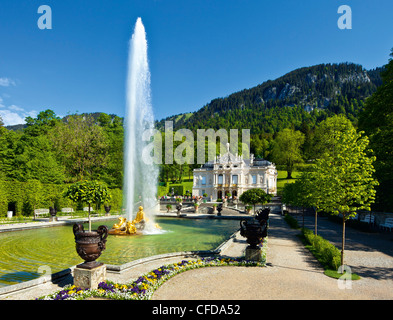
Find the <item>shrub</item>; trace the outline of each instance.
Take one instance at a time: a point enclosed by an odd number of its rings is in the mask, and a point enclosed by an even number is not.
[[[284,219],[288,224],[291,228],[296,229],[300,228],[299,227],[297,219],[296,219],[290,215],[289,214],[285,214]]]
[[[312,246],[315,251],[316,256],[319,261],[325,266],[330,269],[337,270],[341,263],[341,255],[340,250],[335,247],[335,246],[325,239],[318,235],[314,235],[312,231],[308,229],[304,228],[302,232],[307,243]]]

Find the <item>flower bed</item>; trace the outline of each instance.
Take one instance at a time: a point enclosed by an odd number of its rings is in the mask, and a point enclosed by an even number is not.
[[[265,266],[266,246],[265,242],[262,251],[263,258],[261,262],[247,261],[243,259],[221,258],[205,258],[194,260],[182,260],[181,262],[162,266],[140,277],[131,283],[127,284],[121,284],[108,281],[99,283],[98,289],[92,290],[84,290],[73,285],[64,287],[64,289],[53,294],[38,298],[37,300],[81,300],[92,297],[96,297],[120,300],[149,300],[155,290],[166,281],[177,274],[185,271],[203,267],[226,266],[257,266],[261,267]]]

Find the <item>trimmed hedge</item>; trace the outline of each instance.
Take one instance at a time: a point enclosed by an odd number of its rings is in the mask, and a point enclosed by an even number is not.
[[[299,227],[297,219],[293,217],[289,214],[285,214],[284,219],[291,228],[295,229],[299,229]]]
[[[341,254],[340,250],[336,248],[336,247],[327,240],[318,235],[316,235],[310,230],[305,228],[301,230],[305,239],[312,247],[315,251],[318,260],[325,266],[331,269],[337,271],[341,263]]]
[[[43,184],[37,180],[31,180],[26,182],[10,181],[0,181],[0,217],[5,217],[9,208],[10,203],[15,209],[14,216],[32,216],[34,213],[34,209],[47,208],[55,206],[59,210],[62,208],[70,207],[76,210],[78,205],[63,196],[63,192],[67,188],[67,184],[60,185],[54,184]],[[111,189],[112,199],[110,204],[113,210],[119,210],[122,203],[122,193],[121,189]]]

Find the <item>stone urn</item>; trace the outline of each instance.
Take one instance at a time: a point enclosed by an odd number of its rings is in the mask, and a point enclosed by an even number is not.
[[[108,235],[108,230],[107,226],[103,225],[99,226],[96,231],[85,231],[83,225],[75,223],[73,227],[73,231],[75,238],[76,246],[76,250],[78,254],[85,262],[77,266],[77,267],[85,269],[92,269],[97,267],[103,265],[103,264],[96,261],[100,256],[102,252],[106,247],[106,239]]]
[[[49,213],[51,217],[50,216],[50,221],[57,221],[57,217],[56,216],[57,212],[56,208],[54,208],[50,207],[49,209]]]
[[[217,216],[221,216],[221,212],[223,209],[223,205],[221,202],[217,207]]]
[[[245,237],[248,244],[250,245],[249,248],[256,249],[257,249],[259,244],[262,240],[264,235],[264,229],[258,221],[254,219],[244,219],[240,221],[240,228],[241,226],[240,232],[241,236]]]
[[[182,208],[182,203],[180,202],[176,205],[177,215],[180,215]]]

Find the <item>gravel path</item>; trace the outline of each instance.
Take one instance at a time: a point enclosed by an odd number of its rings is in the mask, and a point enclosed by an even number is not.
[[[290,229],[280,215],[272,214],[270,220],[267,257],[267,268],[233,267],[219,267],[198,269],[185,272],[171,279],[160,287],[153,295],[153,300],[176,300],[183,299],[194,300],[227,299],[231,300],[308,299],[393,299],[393,279],[390,275],[393,264],[391,253],[383,252],[383,248],[389,247],[386,239],[372,240],[376,244],[382,246],[382,252],[376,248],[372,248],[365,243],[357,241],[363,238],[356,232],[347,232],[349,247],[352,241],[354,247],[363,249],[348,251],[348,262],[363,261],[355,269],[363,278],[349,283],[347,289],[339,289],[339,281],[325,276],[320,265],[304,247],[297,238],[298,231]],[[331,225],[326,225],[324,230],[335,233],[329,229]],[[378,276],[373,272],[378,265]],[[324,221],[320,221],[322,231]],[[362,274],[360,266],[364,268]],[[389,276],[381,276],[385,273]],[[238,240],[239,245],[242,240]],[[356,254],[360,251],[361,255]],[[366,259],[369,263],[365,264]]]

